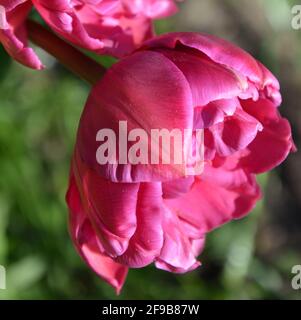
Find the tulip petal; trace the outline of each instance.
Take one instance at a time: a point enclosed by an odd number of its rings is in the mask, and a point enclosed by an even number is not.
[[[117,57],[121,57],[130,53],[140,45],[144,41],[152,37],[154,34],[152,19],[162,18],[174,14],[177,8],[173,0],[161,0],[129,1],[125,0],[81,1],[53,0],[55,1],[41,0],[32,0],[36,8],[47,23],[53,30],[74,44],[89,50],[92,50],[100,54],[108,54]]]
[[[259,65],[262,71],[263,77],[263,85],[262,83],[264,95],[265,98],[270,100],[276,107],[280,106],[282,99],[281,95],[279,91],[280,90],[280,86],[278,81],[276,77],[262,64],[258,61],[258,65]]]
[[[168,48],[172,49],[177,48],[181,50],[179,44],[183,47],[195,49],[209,57],[210,59],[219,64],[225,66],[235,72],[245,77],[249,80],[249,86],[248,95],[243,98],[250,98],[250,93],[256,100],[257,93],[253,89],[253,84],[255,84],[257,89],[261,91],[265,96],[273,102],[278,105],[281,103],[281,96],[279,93],[279,81],[273,76],[271,72],[244,50],[225,40],[212,35],[199,33],[186,32],[175,32],[166,34],[147,41],[141,49],[149,48],[159,50],[157,49]]]
[[[215,138],[215,144],[218,155],[227,156],[239,150],[245,149],[254,139],[259,131],[262,130],[262,125],[254,118],[250,116],[246,113],[240,110],[238,110],[233,117],[229,117],[222,123],[218,124],[210,129],[212,131]]]
[[[87,213],[98,235],[99,239],[105,250],[110,256],[114,258],[124,253],[128,247],[130,238],[134,235],[137,225],[136,212],[136,208],[139,188],[139,184],[134,183],[130,184],[114,183],[101,177],[94,171],[88,167],[82,162],[78,153],[76,151],[74,159],[74,173],[79,185],[81,185],[83,196],[87,203],[85,207]]]
[[[71,175],[69,189],[66,197],[70,212],[69,219],[70,217],[70,232],[74,243],[80,255],[89,266],[99,276],[112,286],[119,294],[125,281],[128,270],[128,268],[115,262],[101,251],[98,244],[97,236],[90,222],[84,213],[82,206],[79,192],[73,175]]]
[[[115,260],[132,268],[138,268],[143,267],[153,262],[160,253],[163,244],[162,215],[162,190],[161,183],[141,183],[140,186],[137,204],[137,228],[135,234],[130,240],[128,248],[124,254]]]
[[[212,61],[201,56],[183,51],[171,50],[164,49],[166,50],[156,50],[167,57],[183,72],[191,88],[194,106],[204,106],[213,101],[234,98],[243,92],[248,88],[247,80],[242,77],[240,77],[231,70]]]
[[[159,269],[174,273],[181,274],[191,271],[192,271],[199,267],[202,264],[198,261],[197,261],[191,265],[192,266],[188,269],[181,267],[176,267],[163,260],[159,259],[155,262],[155,266]],[[188,249],[192,251],[190,252],[196,257],[200,255],[204,248],[205,244],[205,239],[204,234],[197,239],[190,240],[191,244]],[[182,226],[183,225],[184,221],[181,221]]]
[[[241,162],[249,171],[257,174],[265,172],[274,168],[284,161],[290,152],[294,150],[294,144],[292,138],[291,128],[289,123],[286,119],[281,117],[278,110],[270,100],[262,99],[256,102],[249,100],[242,102],[243,109],[263,124],[263,128],[262,132],[259,132],[255,139],[248,147],[247,155],[243,158]]]
[[[14,59],[22,64],[31,68],[40,70],[45,68],[36,54],[33,49],[28,47],[28,43],[26,31],[24,23],[27,16],[32,6],[30,2],[18,1],[7,1],[0,5],[0,27],[0,41],[3,45],[6,50]]]
[[[209,141],[206,141],[206,137],[208,138],[208,135],[204,137],[207,148],[213,148],[219,156],[225,157],[230,155],[236,152],[244,149],[254,140],[258,133],[258,132],[262,130],[262,126],[260,122],[255,118],[251,116],[247,113],[240,109],[238,109],[233,116],[227,117],[224,121],[217,124],[213,126],[208,129],[211,133],[214,141],[210,147]]]
[[[136,15],[142,12],[147,17],[153,19],[161,19],[169,16],[175,14],[178,10],[173,0],[143,0],[145,1],[137,0],[123,0],[123,5],[125,5],[128,11],[135,15]]]
[[[43,18],[52,29],[63,36],[68,40],[75,43],[80,45],[90,50],[99,50],[103,49],[104,45],[103,41],[101,39],[97,39],[90,36],[85,28],[79,18],[74,11],[69,1],[55,1],[51,6],[49,2],[38,0],[33,0],[34,5]]]
[[[224,165],[219,167],[213,167],[207,164],[201,178],[197,178],[190,192],[178,198],[169,200],[165,200],[166,205],[182,219],[191,225],[195,230],[196,234],[199,232],[204,234],[212,230],[233,219],[240,218],[249,212],[255,205],[260,196],[260,191],[255,179],[254,175],[246,173],[243,169],[238,168],[229,170],[229,166]],[[228,158],[226,162],[234,162],[235,158]]]
[[[179,43],[187,47],[196,49],[205,54],[216,63],[226,66],[249,78],[253,83],[262,83],[263,79],[262,71],[257,62],[253,57],[242,49],[225,40],[212,35],[199,33],[185,32],[177,32],[173,33],[169,33],[148,41],[144,45],[144,47],[151,48],[169,48],[174,49]]]
[[[236,108],[241,106],[240,105],[239,101],[237,98],[225,99],[213,101],[204,106],[194,108],[194,129],[201,129],[208,128],[218,123],[223,122],[226,116],[232,116],[235,112]]]
[[[97,171],[102,177],[115,182],[153,182],[180,178],[186,175],[186,158],[184,152],[186,146],[182,146],[182,152],[172,148],[171,140],[168,144],[171,148],[171,157],[174,152],[182,156],[183,161],[179,164],[171,160],[165,165],[158,153],[165,153],[168,146],[155,144],[155,149],[150,150],[153,140],[151,139],[153,130],[164,130],[170,133],[175,129],[181,134],[181,147],[183,143],[184,129],[193,129],[193,113],[191,93],[188,83],[180,70],[169,60],[160,53],[150,52],[138,52],[122,60],[111,68],[93,90],[87,103],[82,117],[78,135],[79,151],[81,156],[87,165]],[[117,148],[120,149],[119,144],[125,145],[125,159],[127,163],[121,164],[121,154],[117,152],[117,162],[101,165],[95,156],[100,143],[96,141],[98,131],[105,128],[113,130],[117,138]],[[135,143],[127,142],[128,134],[132,129],[142,129],[146,136],[142,142],[148,150],[146,162],[134,164],[127,158],[129,150]],[[119,130],[120,121],[125,121],[127,125],[126,133]],[[157,164],[149,157],[158,154],[158,160]],[[89,126],[84,125],[89,122]]]
[[[170,198],[176,198],[180,196],[184,193],[190,192],[189,191],[194,182],[194,178],[195,177],[191,176],[189,177],[183,178],[170,181],[163,182],[162,185],[163,194],[163,198],[169,199]]]
[[[184,273],[193,270],[201,264],[195,259],[195,249],[193,246],[191,241],[186,234],[183,229],[181,223],[176,214],[172,213],[169,209],[166,208],[164,216],[163,228],[164,230],[164,243],[159,257],[155,263],[156,267],[164,270],[179,273]]]

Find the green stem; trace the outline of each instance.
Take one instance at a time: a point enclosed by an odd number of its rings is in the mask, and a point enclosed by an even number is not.
[[[30,40],[37,45],[56,58],[56,59],[73,73],[85,80],[92,85],[99,81],[104,74],[106,70],[103,66],[98,63],[84,54],[80,51],[64,41],[41,25],[34,21],[28,19],[27,24],[27,29]]]

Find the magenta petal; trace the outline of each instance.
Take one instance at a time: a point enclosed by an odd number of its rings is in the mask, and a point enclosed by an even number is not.
[[[195,249],[190,238],[185,232],[180,220],[178,219],[177,215],[166,209],[164,216],[163,228],[164,232],[164,241],[162,249],[160,255],[155,263],[156,267],[162,269],[173,272],[183,273],[194,269],[201,264],[196,260],[195,255]]]
[[[4,3],[3,2],[0,12],[1,17],[0,18],[3,23],[4,21],[4,26],[0,26],[0,41],[8,53],[17,61],[24,65],[34,69],[43,69],[43,65],[33,49],[28,47],[28,43],[26,31],[24,23],[27,16],[32,6],[30,2],[18,1],[9,1]],[[3,7],[5,11],[3,13]]]
[[[103,279],[113,287],[114,287],[118,295],[120,292],[125,281],[128,270],[128,268],[115,262],[109,257],[104,254],[100,249],[95,231],[94,231],[90,222],[84,213],[81,202],[79,193],[73,176],[71,176],[69,188],[66,198],[70,211],[70,232],[74,243],[79,253],[86,263]]]
[[[191,188],[194,182],[194,178],[193,176],[189,176],[189,177],[173,180],[165,182],[162,183],[163,197],[165,199],[176,198],[180,196],[184,193],[188,193]]]
[[[152,19],[162,18],[171,15],[175,13],[177,8],[173,0],[146,0],[142,1],[130,0],[101,0],[78,1],[56,0],[52,1],[44,0],[32,0],[36,8],[47,23],[53,30],[69,41],[77,45],[86,49],[95,51],[100,54],[108,54],[117,57],[121,57],[130,53],[138,47],[144,41],[150,38],[154,35]]]
[[[156,269],[157,268],[166,271],[174,273],[181,274],[189,272],[194,270],[200,266],[202,264],[198,261],[197,261],[187,269],[187,268],[178,267],[172,266],[174,265],[169,264],[164,261],[160,259],[155,262]]]
[[[70,4],[69,1],[57,1],[50,6],[43,1],[37,0],[33,0],[34,5],[43,18],[51,28],[55,31],[60,34],[68,40],[74,43],[86,48],[90,50],[99,50],[103,49],[104,45],[102,39],[97,39],[89,35],[89,34],[82,23]]]
[[[208,57],[215,62],[233,71],[238,75],[246,77],[249,81],[247,90],[239,96],[244,99],[252,97],[256,100],[258,97],[258,91],[264,97],[269,99],[278,106],[281,102],[281,96],[279,92],[279,82],[270,71],[248,53],[242,49],[227,41],[212,35],[197,33],[180,32],[176,33],[169,33],[148,41],[144,45],[141,49],[149,48],[159,50],[166,48],[175,49],[182,52],[183,47],[197,50]]]
[[[215,62],[230,68],[249,78],[250,81],[263,84],[263,76],[262,71],[256,60],[249,54],[240,48],[232,44],[227,41],[214,36],[198,33],[179,32],[177,33],[169,33],[148,41],[145,45],[145,47],[152,48],[175,48],[179,43],[187,47],[193,48],[205,54]]]
[[[133,129],[142,129],[148,134],[143,142],[149,149],[151,145],[151,129],[166,129],[170,132],[174,129],[179,130],[184,138],[184,129],[193,129],[193,111],[191,93],[188,83],[180,70],[169,60],[160,53],[150,52],[138,52],[122,60],[113,66],[93,89],[82,116],[78,137],[79,152],[84,161],[104,178],[117,182],[148,182],[161,181],[180,178],[185,176],[186,165],[184,161],[180,164],[176,164],[172,161],[168,164],[162,164],[162,160],[157,164],[151,164],[150,154],[154,155],[156,152],[147,152],[147,163],[132,164],[127,158],[128,152],[133,142],[128,143],[125,154],[127,165],[120,162],[121,155],[117,153],[118,163],[104,164],[98,164],[96,157],[97,150],[101,143],[96,141],[97,132],[104,128],[112,129],[117,137],[117,147],[120,141],[119,126],[119,121],[127,121],[127,131],[123,136],[126,141],[128,132]],[[121,145],[127,145],[122,140]],[[182,158],[186,159],[182,151]]]
[[[265,98],[271,100],[272,103],[276,106],[280,106],[282,99],[281,95],[279,91],[280,89],[280,85],[278,81],[274,75],[263,65],[259,62],[258,62],[263,74],[263,82],[262,87],[263,85],[263,91]]]
[[[145,1],[137,0],[122,0],[123,3],[132,14],[136,14],[136,15],[142,12],[143,12],[143,14],[149,18],[154,19],[159,19],[167,17],[176,13],[177,11],[177,7],[174,2],[173,0],[143,0]]]
[[[163,218],[162,214],[164,213],[162,209],[162,190],[161,183],[141,183],[140,186],[137,204],[137,228],[134,235],[131,239],[128,248],[124,254],[115,260],[132,268],[138,268],[143,267],[153,262],[160,253],[163,243],[163,237],[162,222]]]
[[[136,206],[139,188],[139,184],[117,184],[99,177],[96,172],[89,168],[81,161],[80,156],[76,152],[73,166],[75,175],[77,182],[81,187],[81,191],[86,202],[84,206],[88,216],[91,221],[101,243],[108,254],[113,258],[124,253],[129,245],[129,241],[135,232],[137,226],[136,213]]]
[[[209,128],[214,138],[214,147],[219,156],[228,156],[238,151],[246,148],[255,138],[260,130],[262,130],[262,126],[258,120],[242,110],[238,109],[233,116],[229,117],[223,122],[217,124]]]
[[[197,179],[190,192],[177,199],[165,200],[166,205],[182,219],[198,232],[206,233],[233,219],[240,218],[250,211],[255,205],[260,196],[259,186],[256,183],[254,175],[248,174],[243,170],[239,168],[229,170],[225,165],[218,168],[214,168],[208,164],[205,168],[204,172],[201,177]],[[226,161],[235,161],[230,158]]]
[[[157,51],[160,52],[170,59],[184,74],[191,88],[194,106],[204,106],[213,101],[224,99],[234,98],[246,90],[248,86],[247,80],[239,76],[231,70],[212,61],[203,57],[194,54],[179,50],[180,51],[163,49]]]
[[[290,152],[294,150],[294,146],[290,124],[286,119],[281,117],[278,110],[272,102],[266,99],[261,99],[256,102],[249,100],[242,103],[244,110],[260,121],[263,125],[263,131],[258,134],[253,142],[248,147],[248,154],[242,159],[242,163],[250,172],[257,173],[262,173],[272,169],[284,161]]]
[[[223,122],[226,116],[231,116],[234,114],[237,107],[240,107],[240,104],[237,98],[231,99],[225,99],[213,101],[204,106],[194,108],[194,128],[199,129],[208,128],[218,123]]]

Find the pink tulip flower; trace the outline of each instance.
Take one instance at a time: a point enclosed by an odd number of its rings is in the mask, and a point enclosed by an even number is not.
[[[36,8],[47,23],[53,30],[67,40],[83,48],[97,52],[101,54],[108,54],[119,57],[131,52],[147,39],[151,38],[154,34],[153,29],[152,20],[166,17],[173,14],[178,10],[173,0],[74,0],[70,1],[62,0],[32,0]]]
[[[42,69],[43,65],[33,49],[28,47],[28,43],[25,25],[24,23],[30,10],[32,6],[30,1],[22,0],[2,0],[0,3],[0,42],[11,56],[12,57],[19,62],[29,67],[36,69]]]
[[[70,211],[70,225],[72,237],[79,253],[91,268],[119,292],[124,284],[128,268],[140,268],[152,263],[158,268],[177,273],[191,271],[201,264],[196,258],[202,251],[206,234],[225,223],[242,217],[252,210],[261,195],[259,187],[256,182],[256,174],[268,171],[280,164],[294,148],[290,126],[287,120],[281,117],[278,108],[281,102],[278,81],[263,65],[243,50],[214,36],[194,33],[171,33],[153,39],[146,43],[138,50],[113,66],[93,89],[81,118],[72,164],[70,183],[67,200]],[[95,157],[100,143],[96,138],[98,131],[103,128],[108,128],[116,132],[118,121],[127,121],[128,129],[141,128],[150,133],[153,128],[204,130],[204,169],[202,174],[188,177],[181,166],[172,164],[100,164]]]
[[[52,29],[66,40],[83,48],[102,54],[107,54],[119,57],[129,53],[139,46],[147,39],[151,38],[154,34],[152,21],[172,15],[178,10],[173,0],[74,0],[70,1],[62,0],[4,0],[0,2],[0,41],[8,52],[14,59],[27,66],[36,69],[42,69],[43,65],[33,49],[28,47],[28,42],[25,21],[29,12],[33,5]]]

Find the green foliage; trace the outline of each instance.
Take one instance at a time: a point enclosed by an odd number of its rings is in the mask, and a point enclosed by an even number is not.
[[[10,66],[11,64],[11,59],[4,49],[3,46],[0,45],[0,83],[1,83],[7,74]]]

